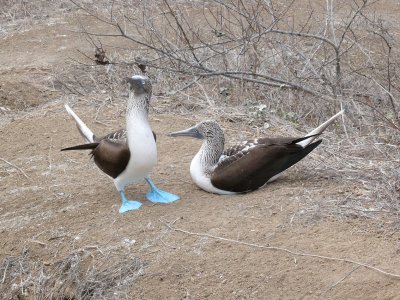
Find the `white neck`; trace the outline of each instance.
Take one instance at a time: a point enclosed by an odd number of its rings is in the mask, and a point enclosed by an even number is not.
[[[200,149],[192,160],[191,162],[190,169],[191,176],[195,183],[199,186],[205,190],[210,192],[214,192],[210,179],[212,173],[216,167],[223,151],[224,144],[223,143],[223,139],[221,140],[213,139],[215,140],[204,140],[202,145]]]
[[[223,144],[219,143],[216,145],[211,145],[205,141],[204,141],[199,151],[191,161],[190,169],[190,173],[193,180],[200,188],[211,193],[222,194],[237,194],[234,192],[221,190],[213,186],[211,182],[211,175],[216,167],[221,156],[223,151]]]
[[[148,116],[148,98],[147,100],[148,95],[143,95],[137,96],[130,92],[127,108],[126,115],[126,127],[128,140],[128,144],[131,152],[139,148],[143,147],[142,142],[151,142],[151,140],[154,140],[151,128],[149,123]],[[155,148],[155,142],[154,145]]]
[[[200,149],[196,156],[201,166],[202,170],[205,174],[211,173],[215,168],[223,152],[224,145],[223,140],[213,139],[209,140],[205,139],[207,140],[204,140]]]
[[[130,93],[126,114],[126,119],[127,141],[130,153],[130,158],[127,166],[123,172],[115,179],[115,185],[119,191],[123,190],[126,185],[142,179],[149,174],[151,170],[156,163],[157,159],[157,150],[155,140],[148,119],[148,99],[142,97],[136,97]]]

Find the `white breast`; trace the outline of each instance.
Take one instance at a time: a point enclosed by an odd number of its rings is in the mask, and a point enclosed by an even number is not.
[[[200,150],[191,161],[190,169],[190,173],[193,180],[199,187],[208,192],[213,193],[225,195],[227,195],[238,194],[235,192],[221,190],[213,186],[209,177],[204,172],[202,164],[201,166],[200,152]]]
[[[126,168],[114,181],[116,186],[119,191],[123,189],[128,184],[136,182],[148,176],[150,172],[156,163],[157,159],[157,149],[153,134],[149,125],[147,122],[142,122],[135,120],[134,124],[130,124],[130,127],[135,129],[127,132],[128,143],[130,152],[130,159]]]

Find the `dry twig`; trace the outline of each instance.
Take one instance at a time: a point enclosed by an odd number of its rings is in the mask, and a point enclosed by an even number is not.
[[[336,261],[344,262],[354,264],[377,272],[385,275],[400,279],[400,274],[385,271],[381,269],[362,262],[357,261],[349,259],[326,256],[309,253],[305,253],[296,251],[281,247],[267,246],[246,242],[228,238],[221,237],[205,233],[198,233],[189,231],[179,228],[172,226],[168,223],[164,222],[165,226],[174,231],[184,233],[190,235],[202,237],[206,237],[227,242],[244,245],[255,248],[285,252],[294,255],[308,257],[317,258],[325,260]]]
[[[0,158],[0,160],[16,169],[26,178],[30,180],[31,179],[22,169],[8,161],[2,158]]]
[[[361,266],[362,265],[358,265],[349,272],[346,274],[340,279],[331,286],[326,290],[325,290],[321,296],[321,298],[334,288],[342,282],[347,278],[354,272],[360,268]]]

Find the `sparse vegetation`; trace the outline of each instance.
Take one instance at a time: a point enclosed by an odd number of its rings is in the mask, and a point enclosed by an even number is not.
[[[400,199],[398,184],[400,180],[400,162],[397,149],[400,142],[400,84],[399,79],[400,41],[396,36],[398,29],[393,22],[376,12],[382,1],[365,0],[339,1],[330,0],[308,3],[301,1],[207,1],[174,2],[164,0],[154,2],[144,1],[130,7],[123,1],[114,1],[112,5],[101,10],[74,2],[88,18],[94,18],[106,27],[99,31],[89,30],[82,25],[81,32],[96,48],[110,52],[115,51],[111,64],[125,67],[143,65],[148,67],[150,75],[159,80],[158,92],[173,97],[175,102],[185,106],[188,111],[199,110],[208,111],[234,122],[236,112],[238,118],[255,128],[258,134],[268,131],[272,114],[294,125],[308,122],[313,125],[327,118],[340,109],[346,109],[346,116],[338,133],[344,138],[340,143],[341,151],[333,153],[331,168],[346,175],[347,179],[364,181],[370,192],[367,200],[363,194],[364,203],[374,203],[373,207],[398,215]],[[123,40],[127,46],[123,49],[115,49],[107,42],[110,38]],[[362,203],[355,199],[352,207],[362,213]],[[378,194],[377,190],[391,191]],[[356,160],[354,164],[347,163]]]
[[[82,31],[92,40],[112,37],[125,39],[135,52],[134,57],[125,56],[121,50],[113,62],[123,64],[142,64],[160,72],[174,92],[185,89],[185,93],[202,100],[204,107],[225,105],[228,97],[230,105],[239,105],[251,101],[264,103],[281,115],[293,114],[302,119],[329,116],[340,108],[346,108],[348,113],[347,127],[355,128],[355,133],[366,133],[365,124],[370,124],[375,128],[386,128],[382,138],[396,142],[400,125],[398,98],[400,94],[397,71],[399,58],[398,43],[389,23],[375,12],[379,1],[364,0],[342,1],[328,0],[306,5],[301,1],[219,1],[174,3],[164,0],[153,2],[141,2],[132,8],[123,1],[114,1],[107,12],[96,10],[74,3],[86,13],[106,25],[106,29],[95,32],[82,27]]]
[[[398,294],[398,238],[400,207],[400,73],[399,4],[384,0],[327,0],[315,1],[241,0],[75,1],[5,1],[0,8],[0,36],[3,40],[3,65],[0,71],[0,130],[4,142],[0,147],[0,248],[0,298],[9,299],[113,299],[154,298],[154,294],[193,299],[210,297],[239,298],[263,298],[265,292],[277,298],[291,297],[350,298],[360,291],[373,298],[391,298]],[[261,191],[234,199],[205,195],[191,184],[186,167],[193,151],[165,138],[165,133],[207,118],[216,118],[224,125],[229,142],[262,135],[296,135],[321,122],[342,108],[346,109],[345,118],[323,135],[324,142],[307,162],[291,169],[287,177]],[[155,100],[150,114],[160,142],[160,161],[153,176],[183,197],[175,206],[146,206],[136,214],[121,217],[116,215],[113,185],[100,174],[85,155],[67,158],[59,153],[60,148],[76,142],[79,137],[61,106],[65,102],[75,105],[85,120],[100,134],[123,125],[126,89],[122,82],[125,76],[145,71],[153,80]],[[146,192],[139,186],[128,191],[135,197]],[[342,262],[365,262],[366,268]]]
[[[138,259],[123,251],[118,251],[118,256],[109,249],[104,249],[104,252],[95,247],[87,247],[73,251],[67,256],[53,263],[39,261],[29,256],[29,252],[26,248],[20,256],[7,256],[0,265],[0,289],[3,299],[33,299],[37,300],[46,299],[128,299],[128,292],[136,280],[142,273],[143,264]]]

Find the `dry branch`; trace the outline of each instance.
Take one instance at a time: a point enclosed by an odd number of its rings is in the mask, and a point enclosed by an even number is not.
[[[389,43],[388,30],[377,17],[373,9],[374,0],[353,1],[339,5],[332,0],[326,0],[326,10],[317,15],[310,3],[303,24],[292,8],[298,1],[283,4],[276,1],[253,0],[244,2],[215,0],[202,4],[201,14],[197,15],[199,3],[186,3],[184,8],[180,5],[166,0],[131,8],[119,9],[116,0],[111,4],[109,14],[101,14],[73,1],[73,3],[88,14],[110,28],[105,32],[91,32],[82,27],[82,31],[92,45],[104,51],[100,39],[117,38],[128,40],[135,46],[140,46],[140,54],[135,61],[141,61],[142,66],[159,70],[167,74],[185,74],[182,86],[193,86],[189,83],[195,78],[205,82],[196,86],[199,91],[211,82],[206,80],[211,77],[218,77],[230,81],[238,81],[242,87],[248,82],[249,88],[257,85],[276,89],[276,93],[296,97],[296,93],[304,93],[331,114],[341,108],[356,110],[352,101],[355,95],[369,89],[373,93],[380,93],[382,89],[388,94],[388,104],[384,106],[373,104],[372,108],[379,112],[380,121],[386,122],[391,129],[399,131],[399,127],[390,125],[400,123],[397,100],[400,95],[400,90],[395,90],[395,68],[391,67],[397,54],[393,42]],[[367,76],[372,76],[378,87],[373,87],[365,80]],[[384,40],[388,54],[379,45],[379,39]],[[112,63],[123,63],[132,64],[132,60]],[[245,100],[247,94],[240,92]],[[286,109],[293,109],[289,103]],[[377,66],[371,67],[372,60]],[[98,39],[98,43],[94,43],[94,37]],[[255,96],[260,96],[258,92],[254,92]],[[359,87],[352,87],[356,83]]]
[[[8,161],[3,158],[0,158],[0,160],[12,167],[19,171],[24,177],[30,180],[31,179],[22,169]]]
[[[163,224],[173,231],[179,232],[190,235],[202,237],[206,237],[227,242],[232,243],[239,244],[247,246],[254,248],[277,251],[288,253],[294,255],[308,257],[316,258],[325,260],[345,262],[366,268],[388,276],[400,279],[400,274],[385,271],[381,269],[365,263],[349,259],[326,256],[309,253],[300,252],[281,247],[270,246],[266,246],[227,238],[217,236],[205,233],[198,233],[189,231],[176,227],[172,226],[167,223]]]

